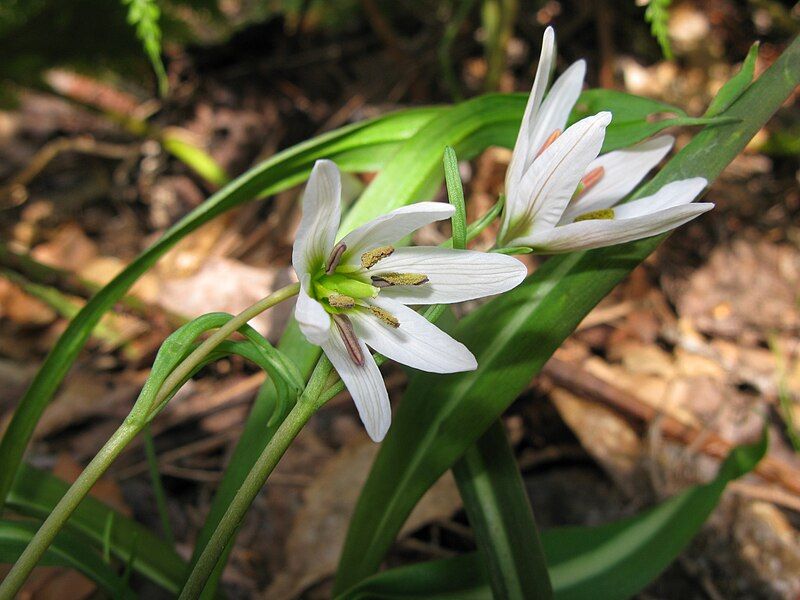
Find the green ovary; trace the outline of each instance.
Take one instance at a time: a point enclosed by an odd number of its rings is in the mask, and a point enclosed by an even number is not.
[[[327,274],[323,273],[314,280],[314,294],[317,300],[321,300],[325,309],[333,313],[341,312],[345,308],[339,301],[343,296],[357,301],[376,297],[379,292],[378,288],[347,275],[339,273]],[[332,306],[331,295],[337,300],[332,303],[340,306]]]

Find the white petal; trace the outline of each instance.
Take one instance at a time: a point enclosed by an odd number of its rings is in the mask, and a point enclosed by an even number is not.
[[[292,254],[292,263],[300,281],[313,269],[324,262],[333,246],[340,219],[341,203],[341,178],[337,165],[330,160],[317,160],[312,170],[302,199],[302,218],[296,236]]]
[[[528,154],[531,150],[529,143],[530,134],[549,83],[553,67],[556,52],[555,35],[552,27],[547,27],[543,36],[542,47],[535,77],[514,147],[511,160],[506,175],[505,184],[506,194],[510,194],[510,190],[519,182],[528,162]],[[538,150],[533,150],[534,154]]]
[[[586,69],[586,64],[584,60],[579,60],[571,65],[555,82],[549,91],[536,117],[534,126],[529,136],[529,148],[528,159],[524,171],[528,168],[546,140],[556,130],[564,130],[569,116],[581,92]]]
[[[433,222],[449,218],[454,214],[454,207],[449,204],[438,202],[420,202],[415,204],[402,207],[375,219],[347,234],[341,241],[348,247],[342,261],[348,261],[358,262],[361,254],[366,251],[377,247],[391,244],[401,240],[421,227]]]
[[[577,200],[570,203],[562,219],[562,223],[570,222],[583,213],[612,207],[632,191],[636,186],[668,153],[674,142],[674,137],[665,135],[644,141],[629,148],[608,153],[600,156],[588,166],[587,173],[601,166],[604,170],[604,174],[597,184],[588,190]]]
[[[653,195],[622,204],[614,208],[615,219],[627,219],[652,213],[661,210],[690,203],[703,191],[707,184],[707,179],[700,177],[671,182],[663,186]]]
[[[502,243],[507,246],[520,245],[520,239],[554,227],[559,221],[588,166],[596,157],[602,146],[606,127],[611,119],[611,112],[603,112],[581,120],[571,126],[543,152],[525,173],[516,192],[521,198],[512,204],[516,212],[506,211],[511,227],[504,233],[513,239],[502,239]]]
[[[331,318],[318,301],[309,296],[307,289],[309,288],[310,280],[306,275],[301,285],[301,289],[298,295],[297,302],[295,308],[295,318],[301,331],[311,344],[321,345],[327,340],[331,326]]]
[[[645,215],[631,218],[607,220],[587,220],[561,226],[529,237],[523,243],[543,253],[560,253],[578,250],[585,250],[619,244],[660,234],[675,228],[691,220],[714,207],[713,203],[691,203],[669,208]]]
[[[356,334],[376,351],[397,362],[424,371],[436,373],[452,373],[477,369],[477,363],[474,356],[465,346],[448,335],[415,311],[394,300],[379,296],[369,302],[390,313],[399,320],[399,327],[395,328],[382,322],[379,318],[365,312],[354,313],[351,317]]]
[[[375,361],[363,341],[358,340],[364,359],[364,365],[358,365],[352,360],[338,332],[332,327],[330,338],[321,346],[335,368],[351,395],[368,434],[373,441],[380,442],[384,437],[391,423],[391,409],[387,392],[383,379]]]
[[[383,288],[379,295],[392,298],[405,304],[421,304],[454,303],[502,293],[515,287],[523,280],[527,273],[526,267],[514,257],[498,254],[473,251],[426,247],[397,248],[392,255],[382,260],[369,271],[367,275],[378,275],[382,272],[413,273],[425,274],[430,282],[417,286],[395,286]]]

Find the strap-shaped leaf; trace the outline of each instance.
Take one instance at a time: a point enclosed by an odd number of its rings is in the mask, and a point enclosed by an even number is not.
[[[346,217],[341,231],[347,231],[395,208],[431,198],[442,182],[441,155],[444,146],[451,146],[465,159],[472,157],[491,145],[513,146],[527,97],[523,94],[493,94],[463,102],[432,119],[413,136],[407,140],[355,204]],[[236,491],[272,435],[272,428],[268,428],[265,419],[275,401],[270,390],[264,390],[257,398],[197,541],[193,555],[193,561],[200,554]],[[616,91],[613,96],[615,116],[621,124],[646,120],[654,112],[680,112],[672,106],[650,101],[642,102],[634,96]],[[278,348],[294,361],[305,377],[309,375],[319,355],[319,348],[309,345],[294,324],[290,325]],[[640,132],[633,131],[633,137],[618,136],[618,142],[627,145],[641,141]],[[591,101],[595,94],[584,92]],[[607,129],[614,131],[614,122]]]
[[[553,596],[541,540],[513,452],[508,443],[502,421],[496,420],[474,445],[470,447],[452,469],[478,546],[481,564],[488,577],[494,597],[512,600],[547,600]]]
[[[525,387],[543,364],[595,305],[664,239],[663,235],[630,244],[551,258],[518,288],[483,305],[460,322],[453,333],[474,352],[479,364],[477,371],[449,376],[414,375],[361,494],[350,526],[337,577],[336,590],[342,592],[376,571],[410,511],[428,488],[464,453]],[[639,190],[639,195],[647,194],[672,181],[700,175],[712,181],[777,109],[800,81],[800,41],[795,40],[779,59],[725,112],[739,121],[703,130],[652,180]]]
[[[118,512],[102,502],[90,496],[84,499],[68,521],[68,531],[84,539],[83,553],[89,545],[99,548],[107,545],[110,552],[126,564],[131,560],[132,541],[137,539],[141,551],[136,552],[131,564],[133,569],[170,592],[178,593],[187,564],[169,545],[146,528]],[[46,517],[68,489],[69,485],[57,477],[23,463],[8,497],[8,505],[20,514],[40,518]],[[31,529],[33,534],[38,526]]]
[[[387,159],[396,152],[397,145],[417,132],[422,125],[445,109],[427,108],[404,111],[339,129],[295,146],[276,155],[249,171],[215,194],[165,233],[163,237],[141,255],[91,299],[71,322],[47,357],[19,404],[0,444],[0,509],[2,507],[23,455],[38,420],[99,320],[162,255],[184,237],[218,215],[255,198],[283,190],[304,180],[317,158],[329,158],[336,161],[343,170],[366,171],[381,168]]]
[[[80,539],[63,531],[56,538],[43,557],[42,564],[69,567],[82,573],[114,598],[136,598],[134,594],[128,587],[124,579],[115,572],[110,565],[104,562],[99,553],[87,549]],[[0,520],[0,563],[13,563],[23,550],[38,528],[39,523],[27,521],[16,521]]]
[[[727,483],[751,471],[766,453],[767,439],[765,434],[758,443],[739,447],[733,450],[721,467],[715,479],[708,484],[694,486],[653,508],[633,517],[597,527],[565,527],[544,532],[542,539],[556,600],[624,600],[639,592],[671,563],[693,538],[718,503]],[[449,559],[432,561],[386,571],[365,580],[340,596],[338,600],[424,599],[429,600],[459,599],[484,600],[505,596],[493,595],[483,564],[484,556],[478,552]]]

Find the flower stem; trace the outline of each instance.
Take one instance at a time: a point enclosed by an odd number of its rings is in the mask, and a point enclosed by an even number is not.
[[[165,379],[149,409],[148,414],[159,408],[166,401],[173,389],[192,373],[205,357],[232,334],[256,316],[275,305],[298,294],[300,287],[299,282],[284,287],[263,298],[232,318],[204,341],[179,364]]]
[[[297,294],[301,286],[296,283],[280,289],[255,303],[234,317],[217,330],[182,361],[165,379],[146,411],[137,411],[136,406],[118,429],[98,452],[61,499],[36,533],[0,586],[0,600],[9,600],[15,596],[31,572],[79,504],[116,458],[147,424],[151,415],[166,402],[175,387],[188,377],[202,360],[230,335],[254,317],[275,305]],[[315,400],[321,391],[321,387],[316,393]]]
[[[247,477],[237,492],[191,572],[180,594],[180,600],[186,600],[198,598],[230,539],[235,532],[254,499],[279,461],[303,426],[321,405],[319,401],[332,368],[327,358],[323,355],[317,364],[305,390],[254,464]]]
[[[115,432],[78,477],[41,526],[0,585],[0,600],[10,600],[14,598],[32,570],[42,557],[60,530],[66,523],[75,508],[90,490],[107,468],[142,428],[138,425],[126,420]]]

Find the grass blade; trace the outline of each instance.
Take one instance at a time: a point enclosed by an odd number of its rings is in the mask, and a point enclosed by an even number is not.
[[[630,244],[551,258],[518,288],[481,306],[458,324],[453,335],[473,351],[480,365],[476,371],[450,376],[414,375],[361,494],[350,527],[337,576],[336,591],[344,591],[375,572],[406,518],[421,496],[466,450],[507,407],[590,310],[665,238],[660,236]],[[637,195],[647,195],[670,181],[701,175],[713,181],[780,106],[800,80],[800,42],[796,39],[778,60],[725,112],[738,121],[703,130],[650,181],[639,190]]]

